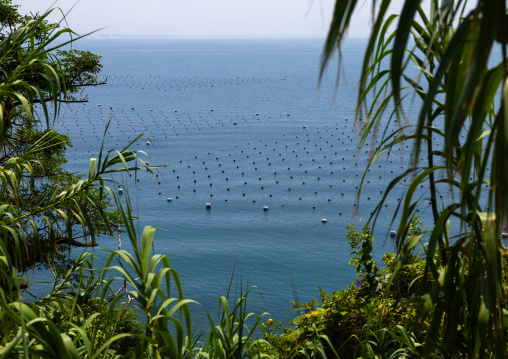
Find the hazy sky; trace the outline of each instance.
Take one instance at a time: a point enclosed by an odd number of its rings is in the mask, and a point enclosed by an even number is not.
[[[171,36],[194,37],[225,36],[256,37],[325,37],[331,20],[335,0],[80,0],[58,0],[55,5],[66,12],[75,6],[68,16],[69,27],[81,34],[102,28],[99,34],[104,35]],[[358,13],[349,33],[349,37],[365,37],[369,35],[371,21],[370,14],[370,1],[366,1]],[[12,2],[21,6],[20,11],[24,13],[43,12],[53,4],[55,0],[15,0]],[[401,0],[397,0],[393,10],[399,11]]]

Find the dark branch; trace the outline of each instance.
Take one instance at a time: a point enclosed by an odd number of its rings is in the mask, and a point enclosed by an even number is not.
[[[88,102],[88,100],[86,97],[85,99],[75,100],[64,100],[58,99],[55,101],[62,103],[81,103]],[[32,103],[35,103],[50,102],[55,100],[52,98],[47,98],[43,100],[40,100],[36,99],[32,100]],[[13,107],[17,107],[17,106],[21,105],[21,102],[15,102],[14,104],[13,102]]]
[[[42,299],[40,300],[44,299],[40,297],[35,295],[36,294],[31,293],[28,289],[24,289],[24,291],[33,297],[37,299]]]
[[[94,247],[98,245],[98,243],[97,242],[93,242],[87,243],[77,241],[73,239],[69,240],[65,238],[64,238],[57,240],[58,245],[59,244],[69,244],[74,247]]]
[[[83,87],[94,86],[98,86],[107,84],[107,82],[103,81],[104,82],[94,83],[79,84],[71,85],[74,87]]]
[[[96,83],[92,83],[74,84],[71,86],[74,87],[78,88],[80,87],[99,86],[107,84],[107,77],[106,80],[101,82]],[[88,99],[85,97],[84,99],[76,100],[63,100],[57,99],[58,102],[65,103],[81,103],[88,102]],[[21,102],[15,102],[14,104],[13,102],[13,107],[17,107],[17,106],[21,105]],[[44,99],[44,102],[49,102],[55,100],[52,98],[51,98]],[[30,102],[34,103],[40,103],[43,101],[35,99]]]

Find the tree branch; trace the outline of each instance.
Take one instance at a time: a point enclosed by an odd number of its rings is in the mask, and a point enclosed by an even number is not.
[[[83,103],[88,102],[88,99],[86,97],[85,99],[75,100],[64,100],[58,99],[55,101],[62,103]],[[54,101],[54,99],[52,98],[48,98],[41,100],[35,99],[31,101],[33,103],[31,104],[38,103]],[[13,107],[17,107],[17,106],[21,105],[21,102],[15,102],[14,104],[13,102]]]
[[[56,241],[59,244],[69,244],[74,247],[94,247],[98,245],[98,243],[96,242],[85,243],[77,241],[73,239],[69,240],[65,238],[63,238]]]
[[[28,294],[37,299],[38,299],[42,300],[43,298],[37,296],[32,293],[27,289],[24,289],[24,292],[28,293]]]
[[[97,83],[91,83],[81,84],[77,84],[71,85],[74,87],[83,87],[87,86],[85,87],[92,86],[98,86],[107,84],[107,78],[105,81]]]

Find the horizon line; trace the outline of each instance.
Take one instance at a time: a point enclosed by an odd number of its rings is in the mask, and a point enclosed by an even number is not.
[[[194,36],[184,35],[134,35],[130,34],[126,35],[114,34],[91,34],[93,35],[86,36],[85,39],[109,39],[122,38],[126,39],[130,38],[149,39],[313,39],[326,40],[326,37],[310,35],[307,36],[303,35],[280,35],[270,36],[248,35],[198,35]],[[352,36],[345,39],[345,40],[354,39],[352,40],[367,39],[367,37],[356,37]]]

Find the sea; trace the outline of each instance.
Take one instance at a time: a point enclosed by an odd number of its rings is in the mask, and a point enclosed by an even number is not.
[[[139,233],[146,226],[158,227],[152,252],[169,256],[170,265],[179,273],[185,297],[201,303],[191,308],[196,318],[206,318],[202,305],[212,311],[217,309],[220,296],[225,295],[232,277],[231,297],[255,286],[250,297],[257,305],[251,309],[258,313],[269,312],[267,317],[286,323],[297,314],[288,312],[291,300],[305,303],[319,298],[321,288],[328,292],[344,289],[354,281],[356,273],[348,264],[352,251],[346,239],[348,225],[354,224],[360,232],[394,176],[403,173],[411,161],[412,147],[404,145],[383,157],[366,172],[360,200],[358,189],[375,143],[368,142],[359,150],[361,122],[356,113],[358,85],[366,39],[349,39],[330,62],[320,81],[320,63],[325,39],[316,38],[284,39],[237,39],[95,38],[78,40],[72,47],[101,55],[103,68],[99,79],[107,84],[86,88],[75,96],[88,102],[62,105],[54,129],[69,135],[73,146],[68,149],[66,170],[87,175],[91,158],[97,158],[103,139],[106,150],[121,149],[142,133],[142,137],[132,147],[147,164],[163,166],[151,172],[143,171],[104,176],[115,182],[108,185],[131,199]],[[394,213],[409,182],[409,177],[388,197],[374,229],[374,255],[379,262],[384,253],[396,250],[389,232],[397,229]],[[118,248],[118,238],[102,236],[93,252],[97,257],[96,266],[102,266],[109,253],[100,249],[114,250]],[[425,228],[430,230],[432,222],[430,207],[425,199],[428,189],[421,188],[422,205],[417,212]],[[390,132],[399,127],[387,111],[386,119]],[[31,280],[43,282],[48,277],[42,272],[34,272]],[[126,233],[122,235],[122,249],[128,249]],[[39,295],[49,287],[40,284]],[[409,109],[408,114],[416,117],[418,111]]]

